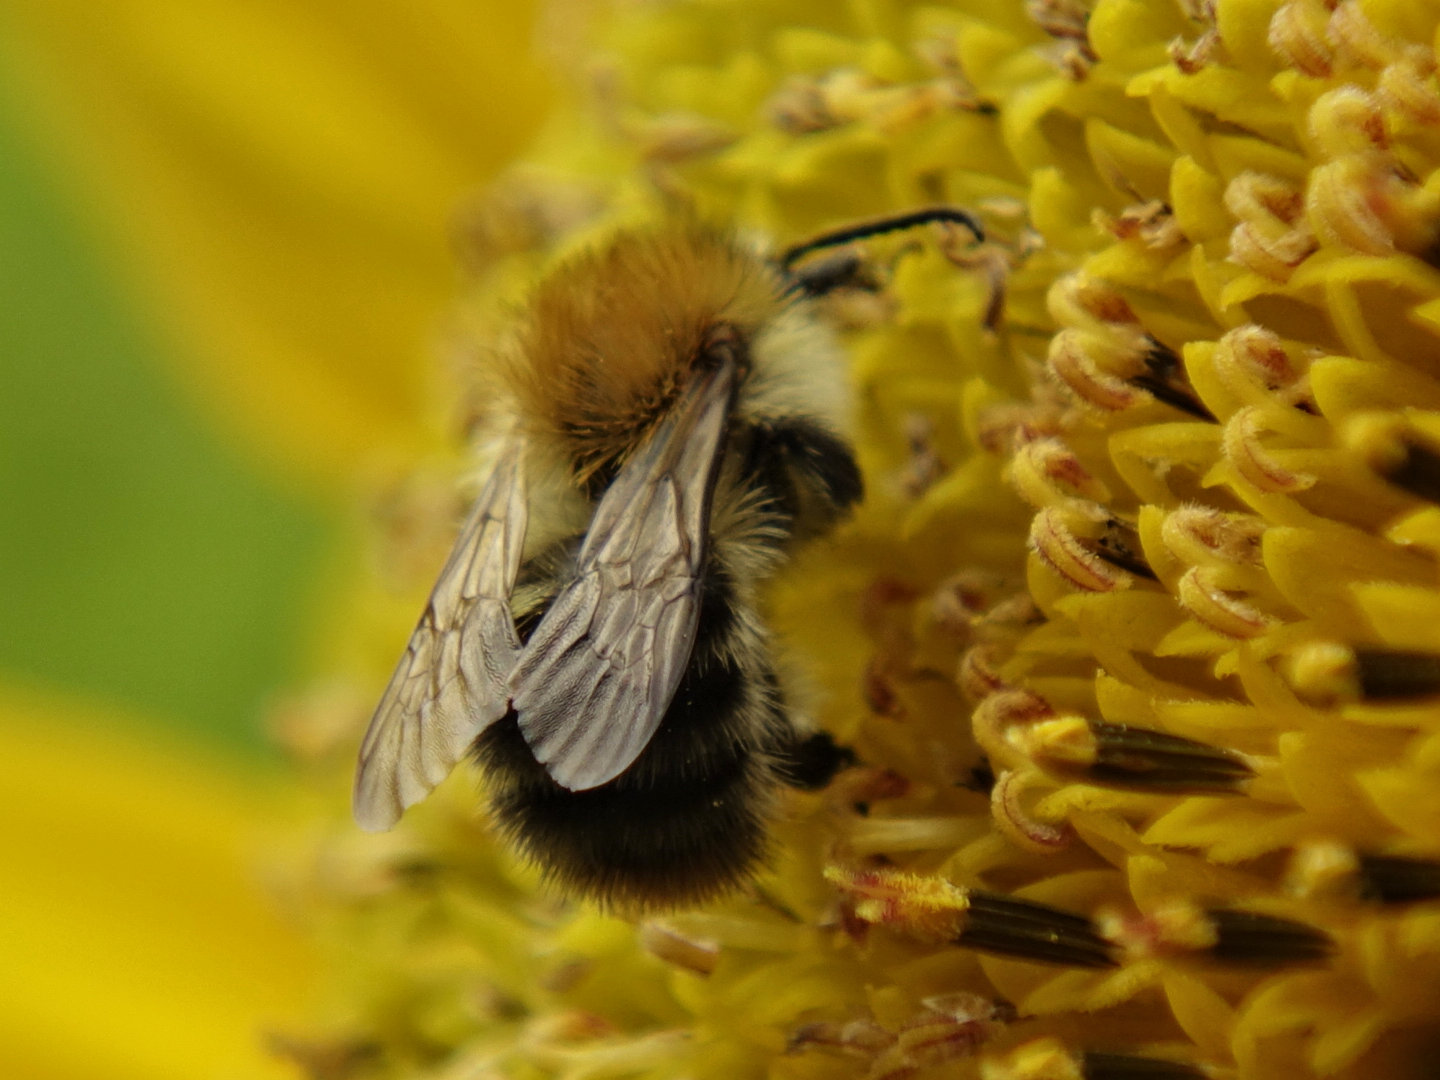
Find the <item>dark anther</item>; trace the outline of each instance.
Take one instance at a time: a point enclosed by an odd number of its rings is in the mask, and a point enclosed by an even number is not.
[[[1195,1066],[1185,1063],[1160,1059],[1117,1054],[1085,1052],[1081,1056],[1081,1074],[1085,1080],[1203,1080],[1208,1074]]]
[[[1144,728],[1092,721],[1090,726],[1096,741],[1096,759],[1087,771],[1088,778],[1095,782],[1128,789],[1180,793],[1233,793],[1239,784],[1253,776],[1253,770],[1239,756],[1228,750],[1197,741]]]
[[[969,893],[966,925],[956,940],[957,944],[970,948],[1051,964],[1091,968],[1116,966],[1113,945],[1101,937],[1089,919],[1042,904],[999,894],[973,890]]]
[[[1363,855],[1359,857],[1358,873],[1361,897],[1367,900],[1395,904],[1429,900],[1440,896],[1440,863],[1430,860],[1397,856]]]
[[[1237,966],[1266,968],[1321,961],[1330,955],[1334,946],[1328,935],[1308,925],[1279,917],[1234,910],[1212,910],[1207,915],[1218,936],[1208,954],[1217,961]]]
[[[1363,698],[1370,701],[1399,700],[1440,694],[1440,656],[1430,653],[1393,650],[1355,648],[1354,652],[1356,663],[1356,672]]]
[[[1129,381],[1134,385],[1147,391],[1158,400],[1200,419],[1213,422],[1217,419],[1195,396],[1193,391],[1183,379],[1183,366],[1177,354],[1165,345],[1151,338],[1151,347],[1145,357],[1146,373],[1132,377]]]

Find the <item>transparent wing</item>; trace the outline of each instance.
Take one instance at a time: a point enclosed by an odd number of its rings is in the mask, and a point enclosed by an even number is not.
[[[556,598],[525,647],[509,684],[520,731],[536,759],[560,786],[581,791],[604,784],[628,768],[646,747],[663,718],[688,663],[696,631],[710,504],[735,382],[733,365],[728,361],[693,384],[679,404],[624,467],[601,499],[578,557],[576,576]]]
[[[507,681],[520,649],[508,602],[516,578],[527,518],[521,440],[512,438],[471,511],[375,713],[361,745],[353,798],[353,813],[360,827],[375,832],[392,827],[405,809],[422,799],[449,774],[480,732],[508,711]]]

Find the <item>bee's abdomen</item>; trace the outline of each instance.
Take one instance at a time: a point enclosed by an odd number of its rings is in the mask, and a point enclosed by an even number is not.
[[[491,807],[498,826],[564,890],[578,892],[615,905],[644,907],[671,906],[697,902],[736,886],[752,872],[764,854],[766,814],[773,778],[752,752],[739,748],[724,760],[711,759],[702,777],[683,780],[676,777],[639,782],[631,772],[589,791],[571,792],[559,786],[531,759],[532,769],[493,769],[496,756],[512,757],[514,741],[526,752],[512,716],[485,733],[477,748],[482,761],[491,766]]]
[[[587,791],[571,791],[558,785],[531,755],[512,712],[478,738],[474,753],[487,774],[491,808],[497,826],[565,891],[578,892],[620,907],[670,907],[699,902],[745,882],[764,857],[767,821],[779,779],[772,757],[791,738],[791,728],[775,689],[776,681],[759,643],[748,643],[734,607],[733,591],[726,576],[713,566],[706,577],[695,647],[682,680],[654,738],[631,767],[610,782]]]

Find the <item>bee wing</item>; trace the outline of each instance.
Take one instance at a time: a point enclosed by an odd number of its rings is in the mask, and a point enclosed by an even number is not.
[[[387,829],[449,774],[480,732],[508,711],[507,681],[520,649],[508,602],[515,582],[527,521],[521,442],[517,437],[508,444],[472,509],[372,719],[361,746],[353,797],[353,814],[360,827],[374,832]]]
[[[575,578],[557,596],[526,645],[509,685],[519,727],[532,753],[559,785],[574,791],[603,785],[629,767],[646,747],[661,722],[688,663],[696,634],[709,513],[736,376],[729,360],[694,384],[639,452],[621,470],[600,501],[579,554]]]

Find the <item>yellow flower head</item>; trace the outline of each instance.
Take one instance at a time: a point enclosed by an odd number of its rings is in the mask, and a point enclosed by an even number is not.
[[[784,244],[843,221],[940,202],[968,208],[990,238],[975,248],[938,230],[873,241],[864,255],[868,278],[826,300],[847,338],[868,501],[846,531],[789,566],[768,597],[769,618],[814,689],[820,721],[860,759],[822,793],[787,798],[770,865],[749,890],[721,903],[631,925],[550,894],[488,835],[468,781],[450,782],[385,839],[364,839],[338,818],[317,845],[314,899],[345,979],[333,1035],[380,1075],[548,1077],[1256,1077],[1423,1075],[1440,1011],[1440,590],[1440,368],[1437,9],[1403,1],[1140,3],[696,2],[618,7],[582,49],[583,91],[526,162],[492,192],[462,237],[476,275],[461,340],[483,342],[503,323],[497,313],[557,251],[582,246],[613,223],[677,204]],[[457,503],[415,487],[385,517],[389,577],[418,592]],[[404,616],[372,599],[361,624],[380,673]],[[468,373],[484,346],[460,349],[459,429],[490,419]]]

